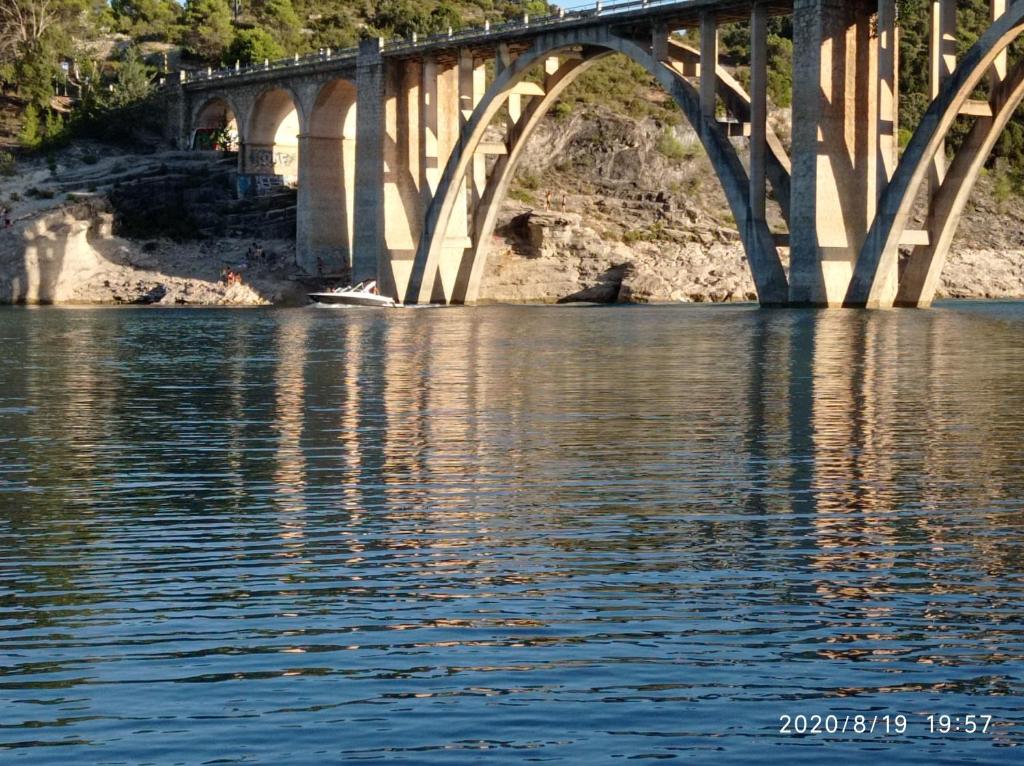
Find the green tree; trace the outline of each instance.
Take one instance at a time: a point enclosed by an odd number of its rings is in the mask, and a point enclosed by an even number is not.
[[[122,31],[129,34],[136,40],[148,39],[171,40],[177,36],[182,14],[182,7],[173,0],[111,0],[110,5],[118,26]]]
[[[233,37],[232,14],[227,0],[186,0],[184,21],[187,29],[183,40],[186,50],[193,55],[211,63],[221,61],[225,52]]]
[[[427,32],[433,34],[443,33],[450,28],[454,30],[462,29],[463,24],[461,15],[457,7],[448,2],[443,1],[431,11],[427,20]]]
[[[293,53],[297,51],[301,41],[301,23],[291,0],[260,0],[252,5],[252,9],[258,23],[258,28],[271,34],[285,53]]]
[[[60,113],[50,109],[46,114],[44,125],[44,142],[50,146],[64,142],[66,138],[64,134],[65,126],[64,120]]]
[[[261,62],[265,59],[272,60],[281,58],[286,54],[283,49],[269,32],[258,28],[239,31],[235,36],[225,55],[225,64],[232,65],[237,61],[244,65]]]
[[[378,4],[372,19],[372,25],[387,34],[404,38],[410,37],[414,33],[426,33],[429,29],[429,18],[419,5],[411,0],[381,0]]]
[[[42,135],[38,109],[35,104],[30,103],[27,107],[24,113],[22,126],[19,136],[19,141],[22,146],[27,149],[32,150],[38,149],[42,142]]]
[[[767,36],[766,42],[768,67],[767,87],[769,96],[776,106],[783,108],[789,107],[792,102],[792,68],[793,46],[792,39],[772,33]]]
[[[329,11],[321,14],[317,14],[309,20],[308,27],[311,33],[308,39],[308,45],[310,49],[327,48],[341,49],[357,45],[359,40],[359,31],[348,11],[342,9]]]
[[[107,101],[107,106],[115,108],[122,108],[141,101],[148,97],[152,89],[150,74],[137,49],[132,45],[124,53],[114,82]]]

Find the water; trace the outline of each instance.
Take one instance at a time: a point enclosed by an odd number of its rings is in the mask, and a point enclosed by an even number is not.
[[[761,311],[751,308],[502,308],[386,311],[3,310],[0,325],[0,763],[612,763],[631,758],[798,763],[1020,763],[1024,738],[1024,304],[951,304],[926,312]],[[874,731],[798,736],[780,733],[780,715],[866,716]],[[930,732],[932,714],[991,716],[987,733]],[[885,715],[908,717],[905,732],[885,731]]]

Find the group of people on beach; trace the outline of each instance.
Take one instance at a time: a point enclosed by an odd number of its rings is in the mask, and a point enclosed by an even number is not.
[[[264,250],[254,241],[248,249],[246,255],[246,263],[252,265],[265,265],[266,257]]]
[[[242,277],[240,273],[236,272],[226,266],[222,271],[221,276],[221,281],[228,287],[238,284],[239,286],[242,282]]]
[[[267,257],[264,250],[257,242],[253,242],[246,251],[245,262],[247,266],[266,265]],[[221,282],[230,287],[237,284],[242,284],[242,274],[227,266],[221,271]]]

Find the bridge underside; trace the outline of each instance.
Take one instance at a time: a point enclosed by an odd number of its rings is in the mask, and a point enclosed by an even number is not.
[[[736,222],[762,305],[891,307],[930,305],[962,210],[989,153],[1024,94],[1024,63],[1009,66],[1007,48],[1022,32],[1024,2],[1006,9],[1005,0],[992,0],[992,28],[957,62],[955,0],[934,0],[932,19],[931,74],[932,104],[901,158],[898,151],[898,30],[895,0],[797,0],[789,4],[704,0],[585,15],[532,30],[525,24],[490,35],[388,47],[373,39],[353,54],[211,79],[184,85],[183,133],[192,136],[211,129],[236,130],[243,191],[254,193],[278,183],[298,183],[298,261],[309,272],[378,279],[383,291],[406,303],[473,303],[478,295],[496,219],[528,139],[547,112],[574,80],[605,55],[623,54],[644,67],[679,106],[708,153]],[[768,126],[767,20],[791,12],[794,32],[792,142],[788,149]],[[720,63],[718,37],[721,24],[744,20],[750,36],[749,87],[743,88]],[[967,140],[950,162],[944,140],[958,116],[975,120]],[[788,232],[771,232],[764,214],[769,193],[779,202]],[[909,228],[914,203],[923,197],[928,211],[923,230]],[[989,98],[975,97],[986,82]]]

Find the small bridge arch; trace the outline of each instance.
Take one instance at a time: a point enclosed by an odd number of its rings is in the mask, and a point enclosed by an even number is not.
[[[355,184],[357,96],[356,86],[350,79],[338,78],[323,83],[316,92],[309,109],[308,127],[299,140],[300,169],[299,176],[297,250],[298,263],[309,273],[342,273],[347,271],[351,258],[354,229],[354,198]]]
[[[303,130],[304,120],[300,99],[288,87],[277,86],[264,89],[254,100],[243,137],[242,173],[280,176],[285,184],[297,184],[299,175],[299,137]]]
[[[190,119],[190,149],[216,149],[227,150],[237,148],[239,137],[239,114],[230,97],[226,96],[213,96],[196,104]],[[226,145],[220,145],[226,141]]]

